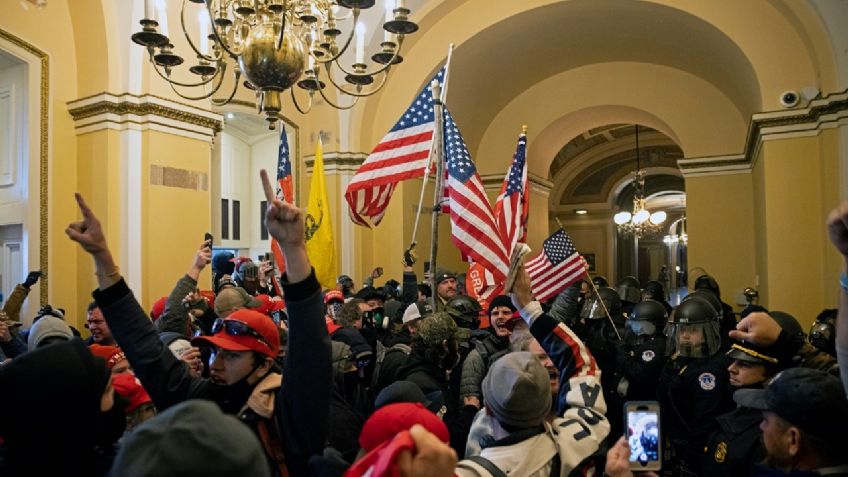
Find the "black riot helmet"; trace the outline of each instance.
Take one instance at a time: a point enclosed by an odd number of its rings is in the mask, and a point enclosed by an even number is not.
[[[550,312],[551,316],[562,322],[570,325],[576,321],[580,314],[581,309],[580,304],[581,293],[580,292],[581,282],[577,282],[568,287],[557,296],[552,305]],[[586,296],[593,295],[591,291]]]
[[[651,280],[645,284],[643,296],[644,298],[649,299],[661,301],[666,301],[666,293],[663,284],[655,280]]]
[[[808,339],[811,344],[817,348],[830,354],[835,356],[835,326],[837,313],[837,309],[825,309],[817,316],[816,320],[812,325],[809,331]]]
[[[587,295],[582,309],[580,315],[584,320],[590,320],[605,319],[607,315],[604,311],[604,307],[601,304],[601,299],[606,307],[610,315],[614,318],[622,314],[622,307],[620,298],[617,292],[611,288],[607,287],[597,287],[597,295],[594,293]],[[600,301],[598,298],[600,296]]]
[[[712,276],[704,274],[697,278],[694,284],[694,290],[707,290],[713,293],[716,297],[720,299],[720,288],[716,280]]]
[[[704,289],[700,290],[697,290],[691,293],[684,298],[683,301],[694,299],[699,299],[708,302],[712,306],[716,313],[718,321],[722,321],[721,320],[723,313],[723,308],[720,301],[718,297],[709,291]]]
[[[665,328],[668,316],[665,307],[656,300],[647,299],[635,305],[630,315],[626,321],[626,342],[633,344],[639,344],[646,340],[661,333]]]
[[[592,281],[596,287],[606,287],[610,286],[608,281],[605,277],[601,275],[598,275],[594,277],[593,276]]]
[[[665,332],[667,339],[667,354],[672,355],[677,354],[681,356],[698,358],[712,356],[719,351],[721,343],[718,319],[718,315],[713,306],[705,300],[696,296],[683,301],[673,312]]]
[[[475,329],[479,328],[479,314],[482,309],[481,305],[475,300],[466,295],[456,295],[446,303],[445,311],[453,318],[457,325],[462,328]]]
[[[616,288],[617,291],[622,301],[633,303],[638,303],[641,298],[641,290],[639,281],[634,276],[625,276],[619,283]]]

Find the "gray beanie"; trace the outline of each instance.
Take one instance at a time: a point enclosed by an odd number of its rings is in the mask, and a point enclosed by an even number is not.
[[[42,341],[48,338],[62,338],[69,341],[73,338],[73,334],[68,324],[61,319],[50,315],[45,315],[33,324],[29,331],[27,341],[27,345],[29,352],[35,349],[40,345]]]
[[[245,475],[262,477],[270,476],[268,461],[255,434],[235,417],[224,414],[215,403],[204,400],[189,400],[173,406],[141,425],[126,437],[112,467],[120,470],[120,474],[140,477],[168,475],[174,477],[202,476],[207,477]]]
[[[482,391],[485,402],[499,423],[519,428],[528,428],[541,424],[552,407],[549,374],[535,356],[528,352],[511,352],[498,359],[491,367],[482,382]]]

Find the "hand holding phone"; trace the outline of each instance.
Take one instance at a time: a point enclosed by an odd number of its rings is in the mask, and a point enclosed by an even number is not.
[[[208,245],[211,249],[213,242],[213,235],[211,234],[212,233],[206,232],[204,236],[204,242],[209,244]]]
[[[628,401],[624,406],[626,437],[630,450],[629,466],[631,470],[660,470],[662,463],[661,447],[662,441],[660,430],[660,409],[658,401]]]

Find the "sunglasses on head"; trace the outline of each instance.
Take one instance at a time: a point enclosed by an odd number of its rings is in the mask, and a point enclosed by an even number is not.
[[[273,350],[273,348],[261,334],[242,321],[231,319],[217,318],[213,324],[212,329],[213,336],[223,329],[226,334],[233,336],[249,336],[253,337]]]

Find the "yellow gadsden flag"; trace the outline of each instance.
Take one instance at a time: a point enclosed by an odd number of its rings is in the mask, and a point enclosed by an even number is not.
[[[316,147],[315,159],[313,165],[311,182],[305,220],[305,235],[307,252],[316,273],[316,277],[324,288],[332,288],[336,285],[337,270],[332,227],[332,216],[329,210],[329,204],[324,175],[321,140],[319,140]]]

